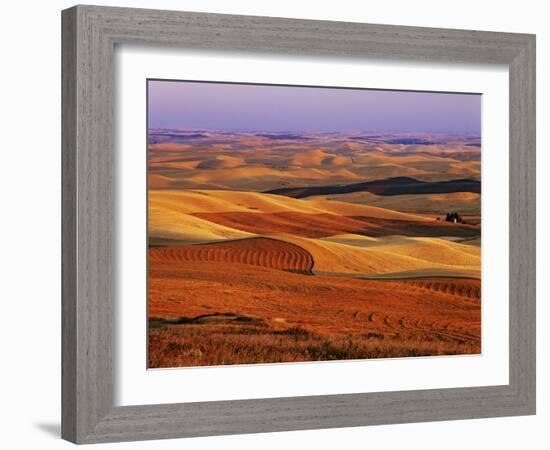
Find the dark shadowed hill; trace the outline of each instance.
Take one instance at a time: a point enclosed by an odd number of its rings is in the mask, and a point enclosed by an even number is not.
[[[266,191],[266,193],[282,195],[295,198],[302,198],[317,195],[325,195],[344,194],[356,192],[370,192],[379,195],[384,195],[389,196],[393,195],[414,194],[428,194],[462,192],[466,192],[481,193],[481,186],[479,181],[468,179],[461,179],[445,181],[427,182],[408,177],[395,177],[386,179],[343,185],[283,188]]]

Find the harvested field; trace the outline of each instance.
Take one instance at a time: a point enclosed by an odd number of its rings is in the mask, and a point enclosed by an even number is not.
[[[185,246],[151,248],[149,252],[149,262],[169,263],[208,262],[236,264],[244,264],[294,272],[311,273],[313,266],[313,258],[308,252],[296,245],[278,240],[266,238],[253,238],[226,242]]]
[[[474,225],[456,224],[436,220],[426,221],[413,221],[377,218],[368,216],[344,216],[333,214],[317,214],[294,212],[266,213],[253,212],[225,212],[221,213],[196,213],[192,216],[224,227],[244,232],[258,234],[271,234],[282,233],[305,237],[320,238],[340,234],[362,234],[370,236],[387,236],[392,235],[423,236],[427,237],[440,236],[474,237],[479,235],[479,227]]]
[[[419,280],[410,280],[404,281],[404,283],[411,286],[413,290],[419,289],[422,290],[424,289],[451,295],[463,297],[470,299],[477,300],[481,300],[481,287],[479,281],[468,279],[421,279]]]
[[[360,220],[332,214],[309,214],[297,212],[265,213],[229,212],[225,213],[198,213],[194,216],[214,223],[251,233],[259,234],[284,233],[307,237],[321,237],[344,233],[357,233],[366,232],[366,225]]]
[[[150,367],[158,367],[288,361],[300,361],[476,353],[480,353],[480,330],[481,306],[478,296],[479,280],[445,279],[423,280],[366,280],[324,276],[310,276],[250,265],[191,262],[180,264],[152,259],[149,266]]]
[[[248,131],[219,128],[152,128],[148,130],[147,236],[148,364],[151,368],[471,354],[481,353],[481,137],[475,133],[373,132],[277,130],[270,121],[263,130]],[[209,95],[202,100],[214,104],[224,96]],[[170,90],[187,84],[170,82]],[[356,90],[353,95],[368,95],[368,90]],[[220,85],[212,82],[205,87],[216,90]],[[187,103],[179,100],[173,106],[177,108]],[[331,101],[329,118],[335,118]],[[207,103],[196,103],[195,112]],[[194,93],[192,99],[200,89],[193,83]],[[234,86],[230,89],[253,89]]]
[[[174,325],[152,328],[149,334],[149,350],[148,364],[150,368],[261,363],[320,361],[445,355],[479,353],[478,343],[456,343],[439,340],[426,340],[404,339],[398,335],[387,337],[382,334],[369,332],[355,335],[320,335],[297,327],[284,330],[277,330],[257,324],[232,326],[224,324],[211,324],[207,325]]]

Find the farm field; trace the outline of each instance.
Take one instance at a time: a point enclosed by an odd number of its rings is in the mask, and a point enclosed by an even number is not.
[[[480,94],[355,88],[149,79],[147,83],[147,270],[148,368],[311,362],[315,361],[481,354],[482,267],[481,100]]]
[[[371,280],[326,276],[313,276],[260,266],[229,263],[223,265],[223,271],[210,262],[189,262],[178,267],[155,256],[150,272],[150,315],[149,367],[162,367],[307,361],[480,353],[480,324],[479,320],[480,280],[464,278],[431,278],[396,280]],[[305,267],[299,263],[295,267]]]
[[[471,354],[481,352],[481,239],[480,155],[479,140],[471,136],[423,135],[412,140],[400,134],[352,135],[344,133],[233,133],[210,131],[150,130],[148,150],[148,303],[149,332],[148,368]],[[456,213],[460,220],[449,220],[448,213]]]

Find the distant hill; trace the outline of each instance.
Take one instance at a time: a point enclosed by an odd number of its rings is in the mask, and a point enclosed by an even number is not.
[[[444,141],[440,141],[427,139],[417,138],[400,138],[384,139],[380,139],[379,140],[380,136],[353,136],[355,137],[350,137],[350,139],[362,141],[375,141],[390,144],[415,145],[441,145],[446,143]]]
[[[386,196],[409,194],[429,194],[463,192],[481,193],[481,185],[479,181],[468,179],[460,179],[445,181],[427,182],[408,177],[394,177],[386,179],[343,185],[337,185],[310,187],[297,187],[283,188],[266,191],[266,193],[273,194],[282,195],[295,198],[303,198],[316,195],[325,195],[344,194],[356,192],[370,192],[374,194]]]
[[[308,140],[311,138],[307,137],[294,134],[257,134],[256,136],[274,140]]]

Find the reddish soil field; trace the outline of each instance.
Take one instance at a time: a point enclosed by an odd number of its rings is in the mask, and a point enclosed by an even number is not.
[[[162,367],[279,362],[454,354],[474,354],[480,352],[480,327],[481,311],[479,297],[480,281],[471,279],[393,280],[367,280],[291,273],[268,267],[204,260],[204,252],[194,261],[182,258],[173,250],[149,249],[149,367]],[[269,243],[260,241],[251,245],[270,247]]]
[[[149,253],[149,262],[155,263],[214,262],[218,263],[243,264],[296,272],[311,273],[314,262],[312,257],[307,251],[296,245],[278,240],[266,238],[252,238],[225,242],[203,244],[197,245],[150,248]]]
[[[347,233],[359,233],[366,230],[366,225],[362,221],[347,217],[331,214],[314,214],[294,212],[265,213],[241,212],[226,212],[224,213],[197,213],[193,215],[202,219],[222,225],[257,234],[263,234],[286,233],[298,236],[315,238]]]
[[[465,279],[421,279],[419,280],[406,280],[402,283],[412,286],[415,289],[424,289],[467,298],[471,299],[480,300],[481,296],[481,288],[479,280]]]
[[[222,213],[195,213],[194,216],[228,227],[256,234],[265,234],[286,233],[303,237],[318,238],[347,233],[364,234],[371,236],[377,236],[400,235],[422,237],[437,236],[448,236],[467,237],[478,236],[480,232],[477,226],[462,224],[453,224],[442,221],[422,222],[383,219],[371,217],[349,217],[332,214],[315,214],[295,212],[264,213],[246,212],[224,212]]]

